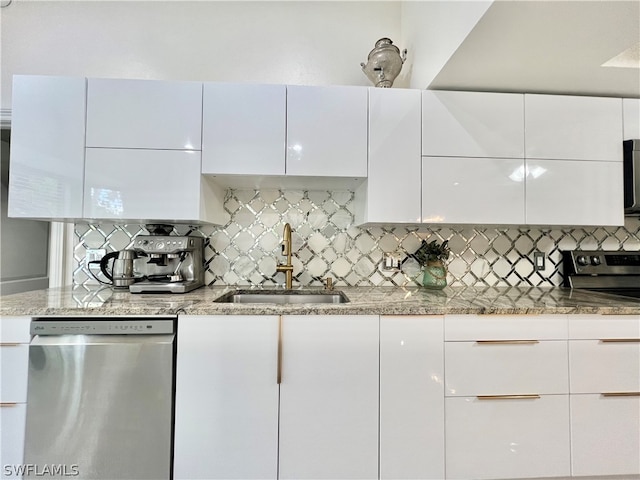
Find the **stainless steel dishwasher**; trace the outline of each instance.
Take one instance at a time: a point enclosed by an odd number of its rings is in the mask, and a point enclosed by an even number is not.
[[[28,395],[24,463],[32,468],[28,476],[42,478],[44,472],[48,478],[70,478],[98,480],[167,480],[171,478],[175,341],[176,318],[172,317],[90,317],[78,319],[51,317],[32,320],[31,331],[33,337],[29,350]]]

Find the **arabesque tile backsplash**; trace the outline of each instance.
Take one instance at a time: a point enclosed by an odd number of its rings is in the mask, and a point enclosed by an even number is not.
[[[601,228],[491,228],[479,226],[399,226],[360,228],[354,226],[354,193],[345,191],[256,190],[227,190],[224,206],[230,215],[230,220],[225,226],[175,227],[175,233],[203,235],[209,239],[205,247],[206,271],[205,282],[209,285],[279,285],[284,283],[284,273],[276,273],[276,264],[285,260],[280,254],[283,226],[288,221],[293,228],[294,285],[312,286],[321,285],[324,277],[332,277],[337,286],[393,286],[416,285],[421,279],[419,266],[411,257],[402,262],[402,271],[384,271],[381,264],[385,252],[403,258],[416,250],[423,239],[449,240],[451,255],[448,262],[448,283],[455,286],[557,286],[562,284],[561,249],[595,249],[640,251],[640,219],[627,217],[625,227]],[[139,233],[147,234],[144,225],[76,224],[75,266],[73,280],[75,285],[92,285],[98,283],[86,269],[84,259],[87,248],[104,248],[108,251],[131,248],[133,238]],[[546,270],[536,272],[533,263],[533,251],[543,251],[547,256]]]

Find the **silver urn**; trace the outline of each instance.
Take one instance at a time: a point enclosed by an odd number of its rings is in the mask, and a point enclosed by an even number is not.
[[[375,44],[375,48],[369,53],[367,63],[361,63],[362,70],[373,84],[377,87],[390,88],[393,84],[393,82],[399,74],[406,59],[407,49],[404,49],[401,54],[399,49],[393,43],[391,39],[387,38],[381,38]]]

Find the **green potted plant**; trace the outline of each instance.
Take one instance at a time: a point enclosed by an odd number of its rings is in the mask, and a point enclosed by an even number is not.
[[[442,289],[447,285],[447,271],[445,263],[450,254],[450,250],[448,246],[448,239],[440,244],[435,239],[430,242],[423,240],[420,247],[412,256],[423,266],[423,286],[427,288]]]

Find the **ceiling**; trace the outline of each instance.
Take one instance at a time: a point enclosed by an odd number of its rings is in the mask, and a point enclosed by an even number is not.
[[[640,97],[640,62],[638,45],[640,41],[640,0],[626,1],[613,0],[579,1],[540,0],[530,1],[497,0],[490,7],[431,83],[428,88],[432,89],[598,95],[607,96]],[[627,66],[630,58],[635,68],[601,66],[626,50]]]

